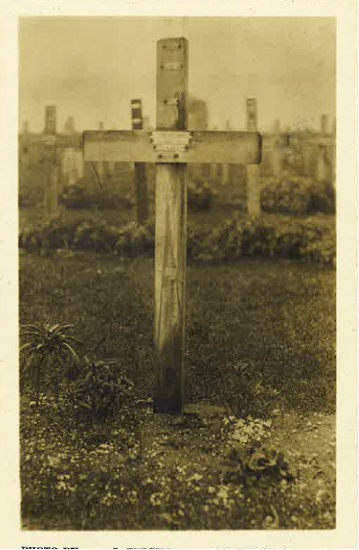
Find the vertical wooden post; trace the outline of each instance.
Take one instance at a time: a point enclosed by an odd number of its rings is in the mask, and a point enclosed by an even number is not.
[[[336,187],[336,120],[334,117],[332,128],[332,136],[333,142],[331,154],[332,164],[332,176],[333,186]]]
[[[96,167],[98,175],[98,177],[101,183],[103,183],[103,181],[105,170],[104,162],[100,161],[96,163]],[[99,121],[98,125],[98,129],[101,130],[105,129],[104,128],[104,125],[102,121]]]
[[[147,178],[146,177],[146,164],[137,162],[134,166],[135,172],[135,185],[136,195],[137,217],[137,222],[141,224],[147,220],[148,216]],[[142,130],[143,128],[142,103],[140,99],[131,100],[131,107],[132,129],[135,130]]]
[[[326,153],[325,148],[324,146],[320,146],[316,169],[316,177],[319,182],[326,182],[328,178],[328,164],[326,158]]]
[[[216,183],[217,181],[217,164],[210,164],[210,176],[209,176],[211,184],[212,183]],[[214,125],[212,129],[213,131],[217,131],[218,129],[216,125]]]
[[[310,174],[310,167],[311,163],[312,151],[311,147],[307,145],[304,143],[302,147],[303,147],[303,163],[304,163],[303,167],[303,171],[305,176],[309,176]]]
[[[261,213],[260,196],[259,169],[259,165],[246,165],[247,183],[247,211],[250,216],[258,217]],[[257,103],[255,98],[249,98],[246,103],[247,127],[247,131],[257,132]]]
[[[272,154],[272,174],[275,176],[280,176],[281,171],[282,157],[280,149],[278,145],[279,144],[274,143]]]
[[[230,165],[228,164],[223,164],[222,167],[222,182],[224,185],[228,183],[229,179],[229,169]],[[230,131],[230,120],[228,119],[226,119],[225,128],[226,131]]]
[[[317,179],[319,182],[323,182],[327,181],[329,175],[328,172],[327,149],[325,145],[320,145],[319,149],[319,153],[317,161],[316,174]],[[324,114],[321,117],[321,125],[320,132],[322,136],[326,136],[328,132],[328,116]]]
[[[45,111],[44,145],[44,173],[45,177],[44,198],[44,209],[46,215],[56,215],[58,212],[58,178],[57,167],[56,138],[56,106],[46,106]]]
[[[155,200],[156,216],[155,259],[155,345],[157,354],[155,384],[154,412],[182,414],[184,402],[185,311],[186,236],[187,197],[186,182],[186,164],[156,164],[156,196]],[[187,118],[188,45],[185,38],[170,38],[157,41],[157,130],[186,130]]]
[[[63,128],[64,133],[71,135],[76,133],[75,120],[73,116],[68,116]]]
[[[274,141],[273,145],[273,149],[271,153],[272,161],[272,174],[275,176],[279,176],[281,172],[282,158],[282,152],[278,142],[279,138],[280,130],[280,123],[279,119],[276,119],[273,126]]]
[[[321,133],[322,135],[326,135],[328,132],[328,115],[324,114],[321,117]]]

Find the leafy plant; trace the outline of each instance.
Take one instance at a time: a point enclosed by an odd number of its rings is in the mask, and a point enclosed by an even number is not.
[[[29,380],[35,391],[36,403],[38,406],[43,383],[46,385],[53,384],[57,395],[59,394],[59,387],[64,373],[65,365],[78,360],[78,355],[74,347],[74,343],[82,343],[68,332],[75,327],[70,324],[45,324],[31,324],[22,326],[24,334],[25,343],[21,346],[20,351],[25,357],[24,376],[28,375]]]
[[[244,256],[260,256],[303,259],[331,265],[335,263],[335,228],[333,220],[324,217],[302,218],[268,216],[257,219],[237,217],[226,219],[214,226],[210,225],[205,226],[188,224],[187,253],[190,260],[205,262],[219,262],[236,260]],[[85,250],[115,254],[122,257],[151,256],[154,251],[154,225],[152,220],[143,226],[133,222],[120,226],[111,225],[104,221],[95,220],[69,223],[58,219],[31,227],[27,227],[20,233],[19,246],[28,251],[59,249]]]
[[[278,398],[279,392],[263,382],[264,377],[262,372],[258,371],[252,361],[243,361],[228,366],[222,380],[221,389],[222,399],[229,414],[241,418],[254,413],[258,416],[267,416],[271,410],[270,407]]]
[[[95,360],[85,356],[79,370],[79,374],[70,387],[68,399],[74,409],[78,419],[88,421],[92,423],[105,420],[112,417],[124,407],[130,404],[134,385],[132,381],[124,375],[117,372],[117,362],[110,360]]]
[[[207,182],[199,181],[190,181],[188,185],[188,205],[189,209],[195,211],[199,211],[210,210],[212,206],[213,200],[215,195],[213,190]]]
[[[258,445],[245,450],[234,446],[230,451],[227,457],[221,464],[224,483],[247,483],[250,478],[258,479],[265,475],[271,477],[276,481],[284,480],[290,482],[294,481],[294,476],[291,472],[288,463],[285,461],[283,453]]]
[[[113,208],[128,209],[134,207],[134,202],[130,194],[121,194],[107,187],[102,187],[98,190],[94,189],[88,189],[88,183],[82,178],[75,184],[64,187],[61,196],[61,202],[69,209],[74,209],[89,208],[93,207],[99,209]]]
[[[282,179],[269,178],[262,188],[261,193],[261,203],[262,207],[265,212],[295,215],[303,215],[317,213],[335,214],[335,192],[332,184],[322,182],[318,182],[312,179],[293,175]]]
[[[85,193],[85,189],[77,185],[69,185],[64,188],[61,195],[61,203],[65,205],[68,208],[88,208],[90,205],[88,198],[86,198]]]

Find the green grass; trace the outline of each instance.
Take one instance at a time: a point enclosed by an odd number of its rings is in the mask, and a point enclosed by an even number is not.
[[[243,485],[223,484],[220,463],[231,448],[221,408],[216,420],[184,429],[175,425],[172,419],[151,414],[146,410],[138,411],[132,419],[120,418],[95,430],[77,425],[66,417],[48,395],[39,410],[31,404],[31,395],[24,391],[21,410],[23,523],[28,529],[262,529],[279,518],[280,528],[322,529],[334,527],[335,485],[331,472],[322,487],[321,470],[334,454],[326,448],[333,436],[333,429],[326,426],[335,411],[335,273],[332,268],[286,260],[244,259],[236,263],[210,266],[189,265],[187,276],[187,323],[186,380],[187,402],[219,405],[236,403],[240,388],[233,373],[233,366],[245,366],[259,373],[261,385],[256,394],[249,381],[250,401],[243,412],[251,427],[252,421],[248,415],[272,420],[282,410],[284,420],[275,421],[268,435],[278,438],[275,443],[296,467],[296,482],[292,487],[271,479],[251,479]],[[117,358],[122,370],[134,380],[137,397],[151,397],[153,381],[153,259],[129,260],[77,253],[68,257],[23,255],[20,264],[20,319],[22,323],[45,322],[70,322],[75,324],[77,334],[88,346],[106,338],[98,352],[99,356]],[[315,446],[305,427],[308,418],[319,419],[326,427]],[[297,440],[291,440],[294,424],[299,435]],[[314,451],[321,453],[317,470]]]

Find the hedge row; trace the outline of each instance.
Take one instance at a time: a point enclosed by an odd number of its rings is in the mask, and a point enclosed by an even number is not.
[[[335,189],[331,183],[323,182],[318,182],[309,178],[294,176],[289,176],[282,179],[270,178],[263,184],[261,191],[261,204],[263,211],[270,213],[276,213],[292,215],[311,215],[317,213],[333,214],[335,211]]]
[[[189,260],[208,262],[217,262],[235,260],[244,256],[258,256],[305,259],[331,265],[335,265],[335,230],[334,223],[328,223],[327,219],[316,218],[296,219],[284,217],[263,217],[258,219],[236,218],[226,220],[216,226],[208,226],[188,225],[187,252]],[[123,226],[113,226],[105,222],[92,221],[65,223],[58,219],[26,228],[21,233],[19,239],[19,248],[30,251],[65,249],[113,253],[123,257],[152,256],[154,251],[154,226],[152,222],[142,226],[132,222]]]
[[[318,182],[310,178],[288,175],[279,179],[274,177],[261,179],[261,205],[264,212],[269,213],[276,213],[288,215],[312,215],[318,213],[334,214],[335,210],[335,191],[331,183]],[[122,195],[112,189],[95,189],[89,190],[84,179],[77,185],[67,187],[63,190],[60,200],[68,209],[88,208],[92,207],[101,208],[132,208],[136,202],[131,193]],[[201,180],[188,180],[188,208],[193,211],[209,210],[217,196],[220,196],[220,184],[215,185]],[[23,185],[18,201],[21,206],[30,206],[41,202],[42,193],[39,186],[25,189]],[[245,182],[242,182],[243,192],[237,204],[241,210],[246,211]],[[237,187],[233,186],[234,192]]]

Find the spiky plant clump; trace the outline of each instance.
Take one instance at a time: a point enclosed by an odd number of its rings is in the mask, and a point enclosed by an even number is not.
[[[61,382],[64,377],[67,366],[71,363],[78,362],[78,355],[74,345],[82,343],[76,337],[68,333],[74,329],[74,325],[58,323],[56,324],[42,323],[44,324],[36,324],[22,325],[24,339],[25,341],[20,350],[21,357],[24,357],[24,368],[23,373],[29,381],[35,392],[36,404],[39,404],[41,390],[43,389],[43,385],[50,386],[52,384],[58,397]]]

